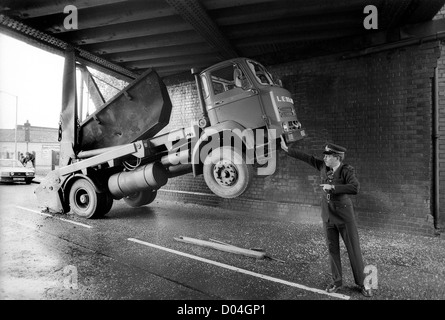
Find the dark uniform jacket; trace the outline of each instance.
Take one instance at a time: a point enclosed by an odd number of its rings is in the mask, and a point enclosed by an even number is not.
[[[328,172],[333,170],[330,168],[326,167],[325,162],[322,160],[290,147],[288,153],[290,156],[303,161],[320,171],[321,180],[321,184],[330,184],[335,186],[335,190],[324,192],[321,187],[322,199],[321,205],[322,209],[322,221],[336,224],[340,224],[355,221],[354,211],[352,202],[348,195],[352,194],[354,195],[358,193],[360,185],[358,179],[356,178],[354,168],[350,165],[341,163],[333,175],[328,176]]]

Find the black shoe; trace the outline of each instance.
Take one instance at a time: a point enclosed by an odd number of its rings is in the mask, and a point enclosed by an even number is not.
[[[373,295],[372,290],[371,288],[367,289],[364,286],[360,288],[360,291],[363,296],[368,297],[372,297]]]
[[[326,289],[327,292],[331,293],[335,293],[343,286],[341,285],[336,285],[335,283],[331,283]]]

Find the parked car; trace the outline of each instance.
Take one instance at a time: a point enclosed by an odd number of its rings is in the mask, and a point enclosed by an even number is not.
[[[23,182],[29,185],[35,177],[35,172],[34,168],[28,168],[24,166],[21,162],[15,159],[0,159],[0,182],[8,182],[12,183],[19,182]]]

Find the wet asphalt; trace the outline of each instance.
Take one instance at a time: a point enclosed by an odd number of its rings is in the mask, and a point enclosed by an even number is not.
[[[111,210],[103,219],[85,220],[69,214],[42,214],[33,193],[38,184],[25,185],[0,185],[0,251],[0,300],[182,300],[186,301],[223,300],[280,300],[445,300],[445,242],[443,238],[425,237],[364,228],[358,229],[365,263],[375,269],[373,285],[377,287],[372,298],[364,298],[355,287],[346,250],[342,247],[344,286],[337,296],[320,293],[330,281],[327,252],[321,223],[309,224],[296,223],[277,216],[230,211],[188,203],[169,202],[158,200],[142,208],[130,208],[122,201],[115,201]],[[247,249],[254,248],[264,250],[272,259],[258,259],[174,240],[181,236],[205,240],[213,239]]]

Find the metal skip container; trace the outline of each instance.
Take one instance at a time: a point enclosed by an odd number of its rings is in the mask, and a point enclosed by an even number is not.
[[[150,69],[135,80],[92,114],[81,123],[79,129],[79,139],[76,150],[81,151],[91,150],[127,144],[138,140],[151,138],[161,130],[169,123],[172,106],[171,101],[166,86],[154,70]]]

